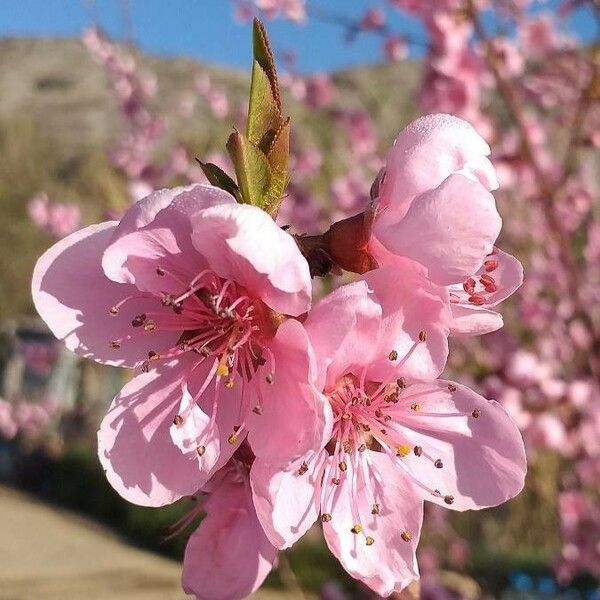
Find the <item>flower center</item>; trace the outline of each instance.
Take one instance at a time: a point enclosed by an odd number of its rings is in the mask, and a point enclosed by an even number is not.
[[[354,521],[350,529],[351,533],[363,535],[368,546],[372,545],[376,540],[363,529],[368,519],[374,522],[385,506],[385,495],[381,486],[381,478],[371,461],[372,451],[385,454],[400,467],[414,484],[432,496],[443,499],[446,504],[452,504],[455,498],[423,483],[407,465],[405,459],[411,454],[425,461],[430,461],[436,469],[444,469],[443,460],[424,447],[410,443],[411,421],[414,417],[465,418],[479,418],[480,412],[477,408],[469,413],[457,412],[423,412],[421,405],[435,388],[416,391],[408,387],[403,377],[385,382],[366,382],[364,372],[360,379],[351,374],[343,377],[328,395],[334,414],[334,425],[331,439],[326,449],[332,459],[324,475],[325,498],[335,498],[335,488],[346,478],[350,496],[350,504]],[[413,534],[406,528],[401,535],[403,541],[410,542]],[[333,518],[330,513],[322,513],[321,520],[326,523]],[[453,384],[448,384],[448,391],[452,393],[457,390]],[[364,515],[367,506],[370,516]],[[325,507],[331,503],[324,501]]]
[[[275,363],[267,342],[278,326],[277,317],[260,300],[250,297],[245,288],[230,279],[221,278],[211,270],[203,270],[186,285],[180,278],[159,265],[156,270],[157,277],[170,277],[180,284],[183,291],[178,295],[164,292],[160,294],[145,292],[129,296],[108,310],[111,315],[116,316],[125,304],[142,299],[156,300],[158,310],[139,313],[132,319],[130,333],[110,342],[111,347],[118,349],[124,344],[148,335],[149,345],[152,339],[150,332],[169,331],[180,332],[176,344],[160,352],[149,350],[141,369],[147,373],[153,361],[170,359],[190,353],[197,355],[199,364],[208,359],[214,363],[196,398],[205,391],[212,380],[216,379],[217,383],[213,411],[214,418],[218,393],[218,384],[222,379],[226,388],[234,387],[237,377],[242,381],[242,405],[240,409],[240,425],[235,428],[230,441],[235,444],[239,433],[244,427],[246,413],[249,409],[262,413],[260,393],[257,389],[255,404],[252,408],[246,384],[253,379],[259,368],[265,366],[267,383],[273,380]],[[177,415],[175,424],[182,424],[186,415]]]

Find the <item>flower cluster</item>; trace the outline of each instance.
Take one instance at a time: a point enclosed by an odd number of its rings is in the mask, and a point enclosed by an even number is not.
[[[322,237],[321,250],[335,263],[358,275],[312,306],[312,239],[292,236],[259,207],[241,203],[223,189],[200,184],[154,192],[133,205],[121,220],[89,226],[59,241],[40,258],[33,274],[33,297],[39,313],[70,350],[101,363],[135,369],[135,376],[115,398],[98,431],[98,454],[110,483],[127,501],[146,506],[161,506],[200,492],[202,500],[183,523],[207,513],[187,545],[183,575],[184,590],[203,599],[242,598],[258,587],[276,562],[278,552],[293,545],[315,522],[320,522],[327,545],[348,572],[380,595],[387,596],[420,578],[415,552],[421,531],[424,501],[460,511],[497,505],[515,496],[523,486],[526,469],[523,441],[515,424],[502,407],[460,384],[440,377],[448,359],[448,336],[491,332],[503,324],[494,307],[521,285],[522,271],[518,261],[494,246],[502,224],[491,192],[497,185],[487,145],[466,122],[444,114],[419,118],[399,135],[373,188],[373,199],[356,218],[336,223]]]

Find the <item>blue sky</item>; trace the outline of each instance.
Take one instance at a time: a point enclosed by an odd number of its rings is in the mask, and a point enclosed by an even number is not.
[[[250,61],[250,26],[233,21],[233,0],[130,0],[134,39],[141,48],[152,53],[167,55],[191,56],[205,62],[248,68]],[[91,23],[90,6],[94,7],[94,12],[99,23],[111,36],[122,37],[125,31],[121,0],[0,0],[0,36],[78,36],[85,26]],[[346,44],[339,26],[311,20],[305,27],[279,20],[267,23],[273,47],[277,50],[295,49],[299,68],[305,72],[340,69],[358,64],[374,63],[381,61],[381,39],[374,35],[363,35],[354,44]],[[308,0],[308,6],[324,8],[333,13],[357,17],[363,13],[366,7],[374,4],[373,0]],[[388,13],[392,27],[420,40],[424,40],[424,35],[418,23],[391,9]],[[591,40],[597,33],[591,14],[580,10],[567,24],[584,39]],[[555,5],[558,0],[550,0],[546,4]]]

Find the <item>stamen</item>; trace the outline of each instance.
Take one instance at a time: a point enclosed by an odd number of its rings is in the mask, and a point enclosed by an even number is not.
[[[425,330],[421,330],[419,333],[418,337],[420,342],[425,342],[427,338],[427,334]]]
[[[457,387],[453,384],[448,384],[447,389],[451,392],[455,392],[457,389]]]
[[[332,515],[328,513],[323,513],[321,516],[321,522],[324,523],[330,522],[332,519]]]
[[[369,546],[373,545],[375,541],[373,537],[369,536],[366,536],[365,541],[367,546]]]
[[[434,462],[434,466],[439,469],[443,468],[443,464],[442,460],[438,458]]]
[[[174,417],[173,421],[174,425],[179,426],[183,424],[184,420],[182,416],[178,414]]]
[[[199,457],[204,455],[206,451],[206,447],[203,445],[199,445],[196,450]]]
[[[451,495],[446,495],[444,498],[444,502],[449,505],[453,504],[454,502],[454,497]]]
[[[389,354],[388,357],[391,362],[396,361],[398,358],[398,353],[396,350],[392,350]]]
[[[402,540],[406,542],[410,542],[412,538],[412,534],[407,530],[404,530],[401,534],[401,536]]]
[[[475,409],[471,412],[473,418],[479,418],[481,413],[480,409]]]
[[[421,456],[423,451],[421,446],[415,446],[413,450],[414,453],[417,457]]]
[[[355,534],[358,534],[362,532],[363,530],[362,526],[360,523],[356,523],[351,529],[351,532]]]

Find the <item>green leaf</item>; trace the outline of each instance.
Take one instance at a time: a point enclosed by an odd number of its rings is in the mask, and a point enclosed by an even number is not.
[[[272,171],[266,156],[259,148],[239,132],[235,131],[229,138],[226,146],[235,168],[240,193],[242,202],[248,203],[263,208],[263,201],[267,194],[270,186]]]
[[[274,59],[269,44],[267,35],[263,25],[257,18],[254,18],[253,25],[253,49],[255,61],[260,65],[266,74],[271,85],[273,97],[278,111],[281,115],[281,102]]]
[[[280,126],[282,119],[281,114],[273,95],[273,87],[263,67],[255,60],[253,65],[249,105],[246,133],[247,138],[255,144],[263,148],[268,144],[273,135],[271,132],[276,132]]]
[[[210,184],[223,190],[231,194],[236,200],[240,201],[240,194],[239,187],[231,177],[216,165],[212,163],[204,163],[197,158],[195,158],[208,180]]]

